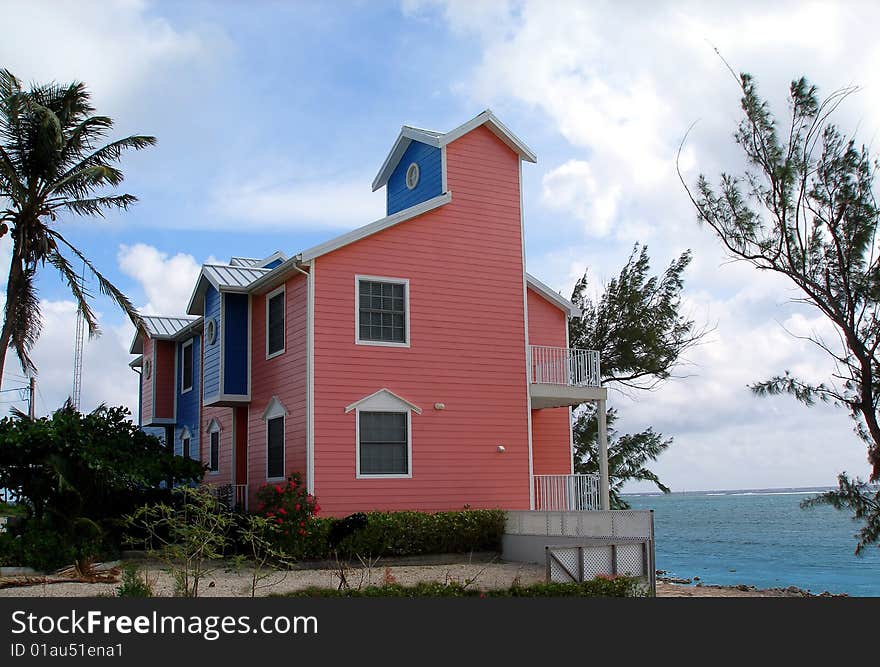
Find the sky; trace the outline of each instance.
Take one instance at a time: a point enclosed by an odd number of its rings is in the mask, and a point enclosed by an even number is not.
[[[845,412],[832,406],[805,407],[786,397],[754,398],[747,385],[785,370],[821,381],[830,368],[822,353],[791,334],[828,331],[817,312],[789,302],[795,295],[784,282],[727,259],[710,231],[700,226],[674,168],[679,147],[692,124],[680,157],[686,180],[742,169],[742,159],[731,139],[739,117],[739,90],[716,49],[735,70],[751,72],[776,112],[784,117],[789,82],[805,74],[825,92],[858,85],[835,119],[871,147],[880,128],[879,44],[874,38],[880,7],[860,2],[518,2],[407,0],[400,2],[151,2],[140,0],[0,2],[0,14],[10,26],[0,43],[0,63],[25,81],[85,81],[100,112],[115,118],[114,138],[136,133],[156,135],[157,147],[124,157],[125,190],[141,199],[132,210],[99,220],[62,219],[58,225],[147,314],[182,314],[202,263],[237,255],[261,257],[279,249],[288,255],[383,216],[384,194],[369,187],[403,123],[446,132],[488,107],[539,155],[537,165],[523,164],[523,191],[527,269],[566,296],[585,271],[596,290],[619,271],[635,243],[647,244],[656,273],[687,248],[695,257],[685,276],[684,311],[712,334],[690,353],[677,376],[649,394],[611,394],[621,433],[653,427],[675,441],[652,468],[674,491],[833,485],[838,471],[867,476],[865,449]],[[58,407],[72,390],[75,307],[58,276],[46,269],[39,281],[45,327],[33,355],[39,369],[36,409],[42,415]],[[128,366],[133,328],[106,299],[96,299],[103,333],[84,347],[82,409],[103,402],[137,408],[137,379]],[[25,384],[20,369],[10,356],[3,388]],[[0,243],[0,266],[8,265],[9,241]],[[651,487],[632,483],[627,491],[648,491]]]

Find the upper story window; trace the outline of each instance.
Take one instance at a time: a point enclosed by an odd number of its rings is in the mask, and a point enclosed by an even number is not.
[[[190,340],[184,343],[182,347],[181,382],[181,393],[189,392],[193,386],[193,342],[191,338]]]
[[[405,279],[356,276],[356,299],[357,319],[356,324],[356,343],[363,344],[398,346],[409,346],[409,281]]]
[[[416,188],[419,181],[420,171],[417,163],[413,162],[409,166],[406,172],[405,181],[407,189],[412,190]]]
[[[285,290],[283,285],[266,296],[266,355],[267,359],[283,353],[285,348]]]

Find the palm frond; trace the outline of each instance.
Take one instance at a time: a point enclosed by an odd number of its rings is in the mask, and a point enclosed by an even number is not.
[[[90,337],[97,335],[100,331],[97,321],[88,301],[91,296],[81,283],[81,279],[67,259],[56,250],[47,256],[47,261],[60,272],[67,283],[77,303],[78,307],[82,312],[88,328]]]
[[[5,315],[6,324],[11,330],[10,344],[19,359],[23,370],[35,372],[36,368],[29,354],[38,339],[42,329],[42,321],[39,302],[35,286],[33,269],[24,268],[20,271],[11,272],[7,293],[13,297],[7,301]]]
[[[77,200],[67,200],[53,207],[53,209],[64,209],[78,215],[85,216],[95,215],[103,217],[106,210],[115,209],[127,210],[132,205],[138,201],[136,196],[128,194]]]
[[[110,143],[93,152],[73,165],[63,174],[59,178],[57,183],[63,182],[74,173],[93,166],[106,166],[108,162],[118,162],[123,151],[129,149],[140,150],[155,145],[157,140],[152,136],[133,135]]]
[[[88,268],[90,272],[94,275],[98,282],[101,293],[107,296],[122,309],[123,309],[137,329],[144,326],[142,318],[128,297],[112,284],[79,250],[65,239],[61,234],[54,230],[50,230],[50,234],[56,239],[60,241],[72,251]]]

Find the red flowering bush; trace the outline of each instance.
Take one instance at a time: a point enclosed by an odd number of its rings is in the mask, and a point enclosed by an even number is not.
[[[257,511],[271,521],[277,524],[280,535],[296,538],[308,536],[309,530],[309,521],[320,509],[315,497],[309,493],[299,473],[293,473],[285,482],[265,485],[257,491]]]

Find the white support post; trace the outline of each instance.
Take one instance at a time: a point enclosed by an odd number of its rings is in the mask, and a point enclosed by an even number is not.
[[[608,469],[608,439],[606,417],[606,399],[597,401],[599,462],[600,476],[600,502],[602,510],[610,510],[609,476]]]

